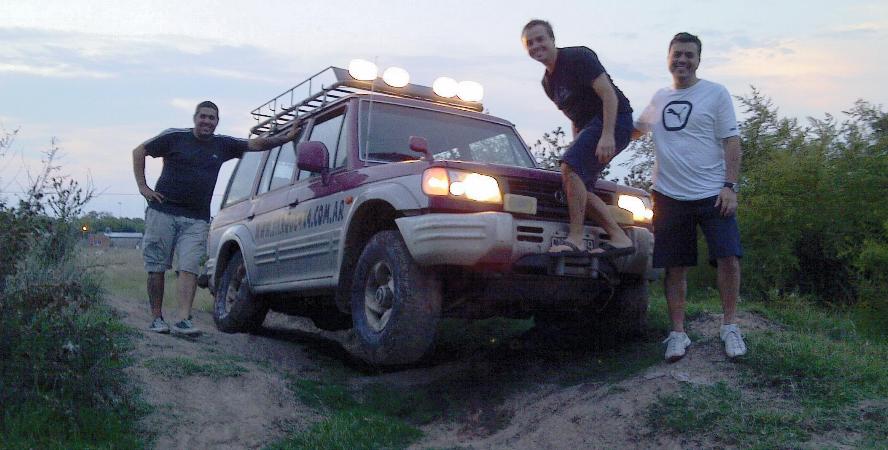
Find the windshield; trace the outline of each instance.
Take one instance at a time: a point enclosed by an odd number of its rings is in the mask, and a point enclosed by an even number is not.
[[[523,167],[534,167],[533,160],[511,127],[490,122],[447,113],[384,103],[362,101],[360,119],[360,149],[363,159],[382,161],[418,160],[422,155],[409,149],[408,141],[412,135],[427,138],[430,151],[435,159],[480,162]]]

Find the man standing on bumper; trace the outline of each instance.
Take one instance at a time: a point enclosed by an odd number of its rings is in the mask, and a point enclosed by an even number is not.
[[[272,138],[263,137],[247,140],[213,134],[219,121],[218,107],[208,100],[197,105],[193,118],[194,129],[169,129],[133,149],[133,168],[140,194],[147,200],[143,249],[145,268],[148,273],[147,288],[153,320],[149,329],[161,333],[168,333],[171,329],[162,316],[165,271],[170,269],[174,252],[177,252],[177,282],[178,314],[182,319],[173,325],[173,332],[189,335],[200,333],[191,321],[191,312],[201,260],[205,256],[209,226],[211,200],[220,168],[225,161],[241,157],[245,151],[262,151],[290,142],[297,136],[299,125],[294,125],[287,135]],[[163,157],[163,168],[154,190],[148,187],[145,175],[145,156]]]
[[[571,121],[574,141],[564,154],[561,163],[562,182],[568,205],[570,220],[569,233],[563,245],[552,246],[549,252],[580,251],[584,249],[584,223],[587,211],[593,220],[604,228],[610,238],[610,243],[591,252],[601,257],[613,257],[631,254],[634,250],[632,242],[609,213],[606,205],[592,190],[602,171],[611,160],[629,144],[632,127],[632,110],[628,100],[612,81],[593,51],[585,47],[556,48],[552,26],[544,20],[532,20],[523,27],[522,41],[529,56],[546,67],[542,82],[546,94]]]
[[[654,216],[653,223],[655,238],[653,266],[666,269],[665,288],[672,330],[666,341],[665,359],[672,362],[682,358],[691,342],[684,330],[684,318],[688,268],[697,264],[697,225],[703,230],[709,250],[709,261],[717,264],[717,283],[723,306],[724,317],[720,333],[728,357],[744,355],[747,349],[734,317],[739,294],[741,245],[735,213],[737,208],[737,185],[740,167],[741,149],[731,96],[722,85],[697,78],[696,70],[699,65],[702,45],[698,37],[687,33],[677,33],[670,43],[667,63],[673,78],[673,86],[662,89],[656,93],[636,124],[639,131],[653,133],[656,162],[653,177]]]

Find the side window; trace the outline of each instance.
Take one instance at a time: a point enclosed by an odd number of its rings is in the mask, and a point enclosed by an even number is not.
[[[347,163],[348,148],[347,144],[346,127],[343,125],[340,129],[340,133],[336,150],[335,158],[331,154],[331,168],[335,168],[344,167]]]
[[[225,197],[222,204],[223,208],[233,204],[247,199],[251,197],[253,184],[258,169],[266,152],[246,152],[235,169],[229,182]]]
[[[309,140],[314,141],[319,141],[324,143],[330,153],[330,167],[336,167],[337,158],[336,155],[339,144],[344,115],[340,114],[322,122],[314,124]]]
[[[280,151],[280,147],[271,149],[268,157],[262,171],[262,175],[258,189],[258,194],[261,194],[270,190],[269,185],[273,170],[275,162],[278,157]]]
[[[296,168],[296,158],[295,149],[293,143],[289,142],[279,148],[279,154],[273,172],[269,189],[272,190],[288,185]]]

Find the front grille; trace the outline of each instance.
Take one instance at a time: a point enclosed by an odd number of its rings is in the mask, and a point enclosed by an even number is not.
[[[569,218],[566,201],[561,182],[556,182],[537,180],[533,180],[522,178],[506,178],[506,192],[513,194],[537,198],[537,212],[536,217],[547,219],[562,220],[568,220]],[[598,192],[599,197],[607,204],[613,204],[613,194],[605,192]]]

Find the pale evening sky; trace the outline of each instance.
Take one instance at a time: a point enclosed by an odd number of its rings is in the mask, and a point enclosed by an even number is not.
[[[520,29],[530,18],[544,18],[554,25],[558,46],[586,45],[596,51],[617,85],[628,95],[637,117],[655,91],[671,82],[666,67],[666,45],[675,32],[687,31],[701,36],[703,48],[699,77],[724,84],[735,95],[748,95],[752,84],[773,100],[783,114],[801,119],[841,113],[860,98],[884,106],[888,101],[888,2],[880,1],[701,1],[666,2],[536,1],[289,1],[267,0],[260,2],[210,1],[4,0],[0,9],[0,131],[20,130],[13,146],[0,160],[0,196],[9,200],[26,187],[52,137],[61,149],[63,172],[84,183],[89,178],[100,194],[86,209],[141,218],[144,206],[132,176],[131,150],[167,127],[190,127],[194,104],[209,98],[221,107],[218,132],[244,138],[252,122],[248,111],[328,65],[345,66],[352,57],[376,60],[381,68],[397,65],[410,71],[413,82],[429,85],[440,74],[485,85],[485,106],[491,113],[514,122],[528,144],[559,125],[568,128],[568,122],[542,92],[539,81],[544,68],[525,54],[520,41]],[[160,172],[160,161],[148,161],[148,180],[152,186]],[[228,162],[215,190],[221,194],[233,163]]]

